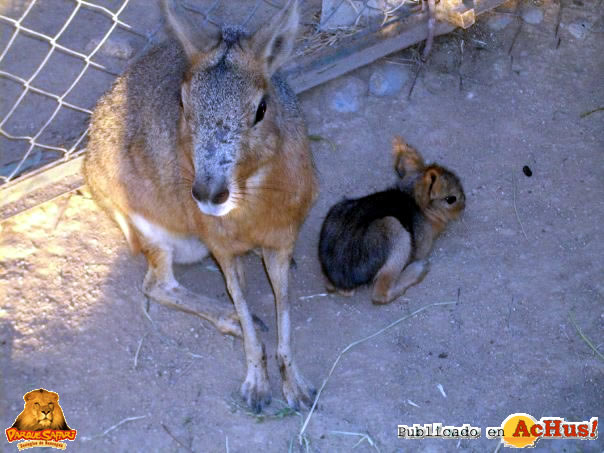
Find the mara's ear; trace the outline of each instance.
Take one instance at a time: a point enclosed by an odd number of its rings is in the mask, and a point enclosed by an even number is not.
[[[299,19],[298,0],[289,0],[283,9],[268,23],[263,25],[251,38],[251,48],[255,57],[265,65],[266,71],[269,76],[273,74],[288,58],[293,50],[298,29]]]
[[[413,178],[423,171],[424,167],[424,163],[423,159],[417,151],[416,149],[406,143],[401,136],[396,136],[393,140],[393,145],[394,167],[398,175],[401,179],[406,178]]]
[[[428,168],[423,175],[420,180],[417,181],[415,188],[415,197],[416,201],[421,208],[426,208],[432,199],[437,198],[437,194],[442,193],[442,184],[440,172],[435,168]]]
[[[169,28],[180,42],[189,60],[193,60],[193,58],[201,52],[206,52],[216,45],[220,38],[221,34],[219,28],[206,21],[203,28],[199,29],[191,24],[187,18],[178,0],[161,0],[162,11]]]

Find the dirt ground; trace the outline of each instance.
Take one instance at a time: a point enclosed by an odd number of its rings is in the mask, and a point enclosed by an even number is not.
[[[502,31],[491,31],[486,14],[473,29],[437,39],[430,61],[421,71],[409,100],[412,77],[395,97],[375,97],[367,92],[357,113],[334,113],[327,104],[343,80],[336,80],[300,96],[310,133],[331,140],[312,142],[321,183],[321,194],[300,235],[291,276],[292,319],[298,363],[306,378],[319,388],[343,347],[428,304],[451,301],[455,305],[432,307],[345,353],[324,389],[300,444],[298,435],[307,414],[285,410],[275,360],[276,334],[272,293],[258,256],[247,258],[248,303],[270,328],[260,335],[267,346],[274,401],[261,418],[247,413],[237,393],[245,373],[242,341],[223,336],[194,317],[150,304],[152,323],[144,316],[141,286],[146,266],[142,257],[131,257],[120,232],[84,194],[77,192],[29,210],[0,224],[0,427],[9,427],[22,408],[24,392],[41,387],[58,392],[67,421],[79,434],[68,451],[321,452],[494,452],[499,441],[485,439],[485,427],[498,425],[515,411],[580,421],[604,415],[604,364],[579,334],[570,317],[600,352],[604,352],[604,243],[601,239],[604,219],[604,112],[585,113],[604,106],[604,47],[601,0],[564,1],[558,45],[555,36],[559,5],[544,3],[545,19],[534,26],[515,17]],[[426,279],[389,306],[373,307],[367,288],[350,298],[326,295],[317,256],[318,233],[328,208],[345,195],[353,198],[390,186],[395,176],[391,166],[390,141],[395,134],[401,134],[431,161],[439,161],[459,174],[467,195],[466,213],[437,242]],[[467,423],[483,428],[483,437],[475,440],[398,440],[397,425],[435,423],[458,426]],[[177,267],[177,278],[186,286],[230,304],[216,263],[209,259],[198,265]],[[539,440],[535,452],[603,452],[603,436],[596,440]],[[414,54],[409,49],[348,75],[366,83],[376,67],[403,63]],[[581,40],[568,32],[568,25],[582,20],[592,28]],[[16,451],[16,446],[0,441],[4,451]],[[532,178],[522,172],[525,164],[532,170]]]

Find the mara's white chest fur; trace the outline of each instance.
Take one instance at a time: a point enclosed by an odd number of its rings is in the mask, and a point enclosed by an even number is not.
[[[192,236],[177,235],[148,220],[140,215],[132,213],[130,216],[131,223],[135,226],[139,233],[149,244],[171,253],[175,263],[185,264],[199,262],[209,254],[208,249],[198,237]],[[131,233],[124,232],[128,240]],[[121,222],[118,219],[118,223],[122,226]]]

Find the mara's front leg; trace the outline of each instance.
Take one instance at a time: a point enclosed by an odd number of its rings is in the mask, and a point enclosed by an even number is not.
[[[287,250],[279,250],[263,249],[263,256],[265,264],[274,292],[277,316],[278,338],[277,359],[283,383],[283,394],[289,406],[297,411],[300,407],[311,408],[316,391],[306,383],[300,374],[294,361],[292,350],[290,311],[288,296],[288,275],[291,251]]]
[[[247,365],[247,372],[246,377],[241,387],[241,395],[252,410],[257,413],[262,411],[263,406],[270,404],[271,398],[270,384],[268,378],[266,354],[264,346],[258,338],[254,325],[253,318],[246,303],[241,286],[240,278],[241,274],[241,263],[237,264],[237,258],[230,256],[220,256],[214,255],[220,266],[225,277],[228,290],[234,303],[243,335],[244,346]]]

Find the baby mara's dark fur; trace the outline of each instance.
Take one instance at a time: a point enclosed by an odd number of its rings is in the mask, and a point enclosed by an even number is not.
[[[385,191],[372,194],[361,198],[341,201],[331,208],[323,224],[320,237],[319,252],[323,272],[335,287],[342,290],[350,290],[371,282],[386,260],[393,245],[386,229],[376,226],[376,221],[390,216],[396,218],[413,239],[414,222],[421,215],[412,195],[395,187]]]
[[[394,142],[395,168],[400,178],[396,187],[360,198],[341,201],[331,208],[322,226],[319,245],[319,256],[323,271],[332,289],[348,292],[362,285],[375,281],[373,300],[377,303],[387,303],[399,296],[410,286],[420,281],[427,271],[427,264],[424,260],[430,251],[434,240],[450,220],[457,218],[464,209],[465,198],[460,181],[454,174],[445,168],[435,164],[426,166],[418,152],[397,137]]]

